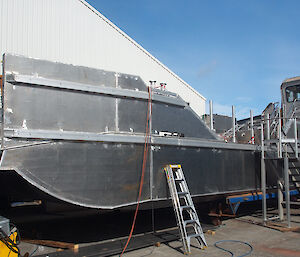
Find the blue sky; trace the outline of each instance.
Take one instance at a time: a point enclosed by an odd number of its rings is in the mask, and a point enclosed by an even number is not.
[[[258,0],[156,0],[88,0],[88,2],[177,74],[208,99],[212,99],[214,103],[214,111],[220,114],[230,114],[232,105],[236,106],[238,119],[249,115],[249,110],[253,109],[255,114],[259,114],[269,102],[280,101],[280,84],[286,77],[300,76],[300,1]]]

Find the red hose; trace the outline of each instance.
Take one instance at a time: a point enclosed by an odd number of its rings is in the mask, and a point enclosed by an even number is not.
[[[124,253],[132,237],[133,232],[135,227],[136,220],[139,208],[141,198],[142,188],[143,190],[144,177],[147,161],[148,152],[149,148],[149,143],[150,139],[149,134],[151,134],[150,127],[150,121],[152,113],[152,94],[151,87],[149,87],[148,90],[149,95],[148,102],[147,118],[146,125],[145,141],[144,146],[144,150],[142,167],[142,171],[139,189],[139,193],[138,197],[137,204],[133,220],[130,232],[126,243],[120,256],[121,257]]]

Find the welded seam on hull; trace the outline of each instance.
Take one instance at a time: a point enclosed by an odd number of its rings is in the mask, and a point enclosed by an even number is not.
[[[145,139],[143,134],[137,135],[139,134],[115,133],[100,133],[102,134],[83,132],[56,131],[42,130],[36,130],[14,129],[6,129],[4,132],[4,136],[10,138],[28,138],[32,139],[53,140],[82,141],[95,142],[125,143],[143,144]],[[208,148],[226,149],[241,150],[258,151],[260,149],[258,145],[243,144],[227,143],[219,141],[206,139],[191,139],[181,138],[163,137],[151,135],[151,145],[163,145],[172,146]]]
[[[47,144],[52,144],[56,142],[50,141],[41,141],[43,142],[38,142],[25,144],[12,146],[6,146],[8,147],[2,146],[0,150],[2,151],[5,150],[12,150],[16,149],[29,147],[34,146],[44,145]],[[0,165],[1,167],[1,163]]]
[[[148,98],[148,92],[137,91],[126,89],[117,88],[101,86],[96,86],[83,84],[79,83],[60,80],[49,79],[41,77],[37,77],[26,75],[20,75],[14,74],[7,79],[7,83],[23,83],[31,85],[35,85],[43,87],[49,87],[58,89],[62,89],[76,91],[101,94],[113,96],[118,97],[126,97],[138,99],[147,100]],[[187,106],[186,102],[185,102],[179,98],[171,96],[166,96],[159,94],[154,94],[152,100],[155,101],[178,106],[183,107]]]

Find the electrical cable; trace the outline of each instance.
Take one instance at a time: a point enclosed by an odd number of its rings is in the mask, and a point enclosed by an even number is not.
[[[215,242],[214,246],[219,249],[229,253],[231,254],[231,257],[234,257],[234,253],[229,250],[222,247],[218,245],[218,244],[226,242],[240,243],[248,246],[251,249],[248,252],[242,255],[236,257],[243,257],[247,256],[251,254],[253,250],[253,248],[249,243],[238,240],[221,240],[216,242]]]
[[[150,125],[150,121],[152,113],[152,92],[151,85],[148,89],[149,96],[148,101],[148,108],[147,113],[146,130],[145,137],[144,150],[142,168],[142,172],[140,182],[139,191],[136,209],[135,212],[131,228],[127,241],[120,256],[121,257],[124,253],[125,252],[130,241],[132,237],[133,231],[135,227],[136,220],[139,208],[141,197],[142,190],[144,181],[144,177],[146,166],[148,153],[150,140],[151,132],[149,127]]]

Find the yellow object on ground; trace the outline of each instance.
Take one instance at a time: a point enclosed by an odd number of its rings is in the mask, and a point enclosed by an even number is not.
[[[4,242],[0,241],[0,257],[18,257],[18,253],[16,253],[10,249],[9,248]],[[15,233],[11,234],[9,238],[15,243],[16,243],[17,233],[18,232],[13,232]],[[17,251],[19,250],[15,247],[11,246],[15,251]]]

